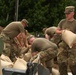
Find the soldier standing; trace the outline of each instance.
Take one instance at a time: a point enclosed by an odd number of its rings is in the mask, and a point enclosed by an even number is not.
[[[67,66],[68,64],[69,66],[69,67],[73,75],[76,75],[76,49],[75,45],[71,48],[69,48],[67,44],[63,41],[59,43],[59,50],[60,50],[58,55],[58,59],[59,69],[60,75],[68,75]],[[58,27],[56,31],[57,34],[61,34],[62,32],[62,30],[68,29],[69,30],[76,34],[76,20],[74,19],[74,15],[75,7],[73,6],[69,6],[65,7],[65,13],[64,11],[66,18],[61,20],[58,25]],[[70,60],[70,64],[69,62]],[[66,37],[66,36],[65,35],[65,37]]]
[[[47,28],[44,33],[45,34],[45,38],[49,40],[51,40],[51,39],[54,35],[56,31],[56,28],[58,27],[53,26],[48,28]]]

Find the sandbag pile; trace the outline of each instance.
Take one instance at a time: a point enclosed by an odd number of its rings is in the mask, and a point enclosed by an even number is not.
[[[12,62],[9,57],[6,56],[2,54],[1,57],[1,66],[5,68],[11,68],[9,67],[17,69],[24,70],[26,71],[27,69],[27,63],[24,59],[20,58],[17,58],[17,59],[14,64],[13,62]],[[55,75],[59,75],[59,71],[56,69],[52,68],[52,73]],[[33,62],[33,63],[37,63],[38,62],[38,58],[34,61]],[[38,75],[38,73],[35,74]],[[12,65],[12,66],[11,67],[11,65]]]
[[[17,69],[26,70],[27,68],[27,63],[24,59],[20,58],[17,58],[16,62],[14,63],[13,68]]]

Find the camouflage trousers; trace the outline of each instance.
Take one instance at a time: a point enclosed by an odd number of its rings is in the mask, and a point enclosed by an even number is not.
[[[3,54],[11,58],[11,59],[15,57],[15,52],[17,52],[17,48],[15,44],[14,43],[13,39],[11,39],[6,35],[2,33],[0,34],[0,38],[4,41],[4,45]]]
[[[47,67],[50,71],[51,73],[52,71],[52,59],[54,59],[57,55],[57,51],[58,53],[57,49],[49,48],[47,48],[47,49],[38,53],[37,56],[39,53],[40,57],[40,62],[41,62],[43,66]],[[35,57],[36,57],[36,56],[35,55]]]
[[[60,46],[58,50],[58,54],[57,58],[59,66],[60,75],[68,75],[68,68],[69,68],[73,75],[76,75],[76,48],[69,48],[67,45],[66,47]]]

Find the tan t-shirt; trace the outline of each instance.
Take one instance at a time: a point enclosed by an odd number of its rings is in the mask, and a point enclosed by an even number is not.
[[[58,27],[53,27],[55,26],[51,27],[50,27],[45,30],[45,34],[48,34],[49,36],[53,36],[57,28]]]
[[[72,31],[74,33],[76,33],[76,20],[70,21],[65,20],[67,19],[63,19],[59,22],[58,27],[63,30],[64,29],[66,29]]]
[[[58,26],[61,30],[65,30],[66,29],[71,31],[76,34],[76,20],[74,19],[73,21],[69,21],[65,19],[63,19],[59,22]],[[60,43],[59,46],[61,46],[65,48],[69,47],[64,41]]]
[[[14,21],[16,22],[12,22],[5,27],[2,32],[8,36],[8,37],[13,38],[17,36],[20,32],[24,32],[24,28],[22,24],[21,23],[21,22]]]
[[[57,49],[57,45],[44,38],[36,38],[33,42],[31,47],[32,51],[33,52],[38,51],[39,52],[43,50],[43,51],[49,48]]]

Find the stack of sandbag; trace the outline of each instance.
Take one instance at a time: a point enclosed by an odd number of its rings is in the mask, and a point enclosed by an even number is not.
[[[76,43],[76,34],[68,30],[62,30],[62,40],[64,40],[69,47],[72,48],[73,44]]]
[[[12,68],[13,67],[13,63],[8,56],[6,56],[2,54],[1,57],[1,66],[4,68]]]
[[[13,68],[17,69],[26,70],[27,68],[27,63],[24,59],[20,58],[17,58],[16,62],[14,63]]]

